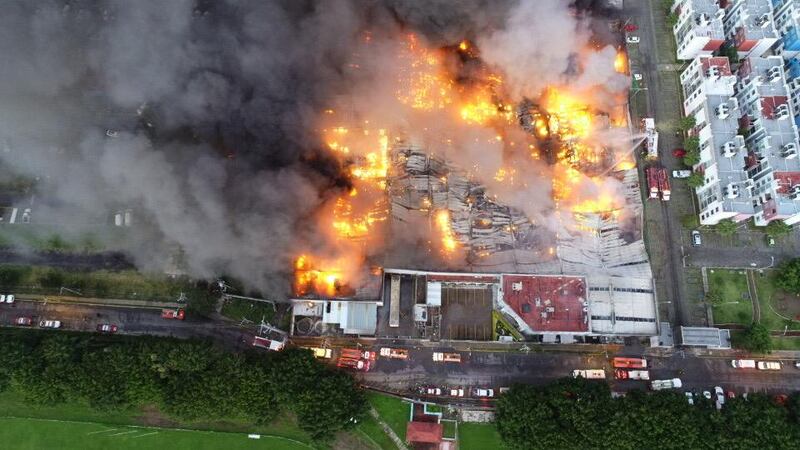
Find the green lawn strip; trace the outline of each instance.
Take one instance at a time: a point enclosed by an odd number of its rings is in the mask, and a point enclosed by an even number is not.
[[[246,319],[253,322],[260,323],[262,319],[271,323],[275,313],[275,309],[272,303],[258,302],[239,299],[228,299],[223,306],[221,313],[227,317],[236,320]]]
[[[207,295],[206,290],[197,287],[188,279],[174,279],[164,275],[146,275],[133,270],[119,271],[70,271],[46,266],[0,265],[0,286],[3,290],[18,293],[54,295],[59,294],[62,287],[79,292],[85,297],[149,300],[176,301],[182,292],[190,299]],[[73,292],[66,292],[65,295],[78,295]]]
[[[410,416],[410,404],[397,398],[372,392],[367,393],[369,402],[375,409],[383,421],[387,423],[392,430],[405,442],[407,424]]]
[[[453,420],[445,420],[440,421],[443,427],[443,438],[454,439],[456,438],[456,422]]]
[[[458,444],[460,450],[480,450],[491,449],[495,450],[504,448],[496,428],[493,423],[460,423],[458,426]]]
[[[357,426],[356,430],[369,441],[377,445],[383,450],[397,450],[397,447],[391,439],[373,417],[368,416]]]
[[[787,321],[782,316],[792,318],[791,314],[779,313],[776,302],[776,294],[782,294],[775,284],[776,271],[765,271],[763,275],[756,273],[755,276],[758,293],[759,303],[761,315],[761,323],[765,325],[768,329],[776,331],[784,331],[784,328],[787,324],[789,330],[800,330],[800,322],[796,321]]]
[[[12,418],[0,418],[0,441],[19,450],[51,448],[85,450],[112,448],[126,450],[141,450],[159,448],[202,450],[227,449],[259,449],[292,450],[313,448],[304,443],[292,441],[281,437],[263,436],[259,439],[251,439],[244,433],[236,433],[144,427],[120,426],[85,422],[63,421],[47,419]]]
[[[145,423],[145,412],[136,410],[116,411],[98,411],[86,405],[75,403],[64,403],[51,406],[37,406],[25,401],[22,396],[12,391],[0,392],[0,415],[13,417],[102,423],[109,426],[118,425],[133,425],[140,426]],[[297,426],[291,418],[285,416],[279,417],[267,424],[255,424],[243,422],[225,421],[195,421],[189,422],[174,420],[164,415],[166,420],[177,427],[208,431],[248,433],[252,432],[279,436],[310,444],[311,440],[307,434]]]
[[[800,350],[800,337],[793,337],[773,336],[772,338],[773,350]]]
[[[714,322],[717,324],[738,323],[748,325],[752,320],[752,303],[750,299],[743,297],[743,294],[748,295],[748,290],[746,276],[743,271],[739,270],[719,269],[710,268],[706,270],[709,290],[714,290],[718,292],[722,299],[721,304],[713,305]]]
[[[0,226],[0,247],[12,247],[51,252],[92,252],[116,250],[124,248],[131,234],[130,228],[101,225],[95,227],[90,231],[84,231],[78,232],[65,230],[63,226],[36,224],[22,224],[12,225]]]

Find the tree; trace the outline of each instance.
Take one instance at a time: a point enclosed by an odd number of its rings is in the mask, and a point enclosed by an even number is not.
[[[671,12],[667,15],[665,20],[667,25],[670,27],[674,27],[677,23],[680,17],[676,14]]]
[[[705,179],[702,173],[698,172],[693,172],[686,180],[689,187],[693,188],[697,188],[701,186],[705,183]]]
[[[754,322],[744,330],[741,342],[742,347],[752,352],[761,353],[769,353],[772,348],[772,344],[769,330],[762,324]]]
[[[693,116],[686,116],[679,119],[677,127],[678,129],[685,132],[695,127],[696,123],[696,118]]]
[[[737,223],[730,219],[723,219],[718,222],[715,226],[715,230],[719,233],[725,236],[729,236],[734,234],[738,227]]]
[[[772,220],[766,227],[767,233],[773,236],[780,236],[788,234],[792,232],[793,228],[781,220]]]
[[[683,164],[689,167],[692,167],[696,165],[700,162],[700,156],[698,151],[687,151],[686,155],[683,158]]]
[[[787,292],[796,294],[800,294],[800,258],[795,258],[779,266],[776,281],[777,286]]]
[[[699,137],[695,136],[690,136],[684,139],[684,148],[687,153],[695,152],[699,151]]]
[[[720,52],[722,56],[728,57],[731,63],[736,63],[739,61],[738,48],[734,46],[727,45],[722,48]]]

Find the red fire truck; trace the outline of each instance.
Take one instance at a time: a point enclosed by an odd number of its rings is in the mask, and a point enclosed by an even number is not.
[[[161,315],[162,318],[169,319],[184,320],[185,315],[185,311],[182,309],[163,309]]]
[[[662,201],[667,201],[670,199],[671,191],[667,175],[666,169],[662,167],[650,167],[646,169],[646,174],[648,186],[649,198],[654,199],[661,197]]]
[[[617,368],[636,369],[642,369],[647,367],[647,363],[645,359],[640,358],[614,357],[612,363],[613,367]]]

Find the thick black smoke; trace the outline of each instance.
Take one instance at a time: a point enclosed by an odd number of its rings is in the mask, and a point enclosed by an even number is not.
[[[183,250],[187,270],[197,277],[227,272],[276,295],[288,293],[288,272],[297,247],[332,251],[310,219],[321,204],[346,189],[348,183],[335,159],[329,157],[314,129],[319,113],[339,94],[354,95],[352,73],[346,69],[365,31],[390,42],[400,31],[417,31],[436,43],[450,44],[495,28],[500,30],[517,2],[473,1],[260,1],[121,0],[117,1],[8,1],[4,1],[0,22],[0,160],[4,179],[11,173],[37,179],[33,222],[92,231],[112,222],[116,211],[133,210],[134,223],[122,245],[142,268],[162,269],[177,247]]]

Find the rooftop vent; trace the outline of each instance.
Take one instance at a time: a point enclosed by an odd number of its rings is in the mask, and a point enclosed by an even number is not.
[[[711,66],[706,70],[706,74],[707,78],[711,78],[714,79],[719,77],[721,73],[719,67],[715,66]]]
[[[767,78],[769,82],[773,82],[777,81],[781,79],[781,74],[782,74],[780,66],[774,66],[776,67],[772,67],[767,70]]]
[[[797,147],[795,143],[788,143],[781,148],[781,157],[788,159],[792,159],[798,157],[798,151]]]
[[[797,185],[792,186],[789,192],[789,197],[794,200],[796,200],[800,198],[800,184],[795,184]]]
[[[787,104],[780,104],[775,110],[775,118],[779,120],[783,120],[789,118],[790,114],[789,105]]]
[[[705,27],[710,25],[710,19],[709,15],[705,13],[702,13],[695,17],[695,23],[699,26]]]
[[[730,115],[730,108],[726,103],[722,103],[715,108],[716,115],[718,119],[725,119],[729,117]]]
[[[736,142],[730,141],[725,143],[722,147],[722,153],[724,157],[732,158],[732,157],[736,155],[737,147],[735,143]]]
[[[731,183],[726,186],[725,186],[724,190],[726,198],[731,199],[733,199],[738,198],[739,194],[739,187],[735,184]]]

